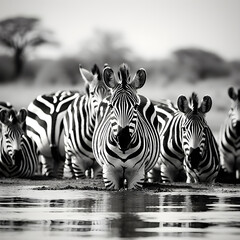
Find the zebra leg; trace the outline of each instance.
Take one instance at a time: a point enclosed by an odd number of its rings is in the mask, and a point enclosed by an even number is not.
[[[51,157],[47,157],[42,155],[40,155],[40,163],[42,167],[41,166],[42,174],[43,176],[52,177],[54,177],[53,166],[53,161]]]
[[[65,148],[65,156],[64,171],[64,177],[69,178],[75,178],[74,172],[72,164],[71,156],[69,151]]]
[[[160,166],[161,178],[163,183],[171,182],[175,182],[178,177],[179,173],[179,167],[178,169],[175,165],[166,163],[167,162],[161,162]]]
[[[127,185],[128,189],[142,189],[142,186],[144,182],[145,178],[145,169],[143,165],[140,169],[126,169],[125,172],[125,176],[127,180]]]
[[[159,163],[157,163],[150,171],[146,173],[145,180],[145,182],[161,182],[160,167]]]
[[[94,162],[92,167],[93,171],[93,178],[97,179],[101,179],[103,175],[102,171],[102,167],[98,164],[96,160],[94,158]]]
[[[54,177],[61,178],[63,177],[64,165],[65,162],[64,158],[59,156],[59,158],[54,161],[53,169],[54,175]]]
[[[74,155],[71,158],[72,163],[72,167],[74,174],[75,178],[78,179],[82,179],[86,178],[86,174],[85,173],[87,169],[83,161],[78,157]]]
[[[190,175],[192,174],[186,173],[187,177],[186,183],[195,183],[196,182],[195,179]]]
[[[122,186],[123,188],[124,183],[123,174],[123,170],[121,169],[116,168],[112,166],[103,165],[103,177],[104,183],[106,188],[112,190],[119,190]]]

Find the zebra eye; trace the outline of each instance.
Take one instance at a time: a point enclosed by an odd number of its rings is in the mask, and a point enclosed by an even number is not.
[[[91,95],[94,96],[94,92],[90,92]]]
[[[186,130],[186,127],[183,126],[182,129],[185,133]]]
[[[137,104],[135,104],[134,107],[134,109],[137,109],[139,105]]]
[[[111,105],[110,103],[109,106],[112,110],[113,106],[112,103]]]

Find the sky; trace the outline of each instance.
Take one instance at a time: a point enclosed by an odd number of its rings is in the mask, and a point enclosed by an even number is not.
[[[174,51],[180,48],[195,47],[214,52],[228,60],[240,59],[240,0],[0,0],[0,21],[10,17],[21,16],[38,17],[44,27],[53,30],[55,38],[61,43],[60,48],[43,48],[39,54],[45,55],[51,57],[57,57],[61,55],[68,55],[77,54],[80,49],[81,44],[91,37],[96,29],[110,32],[114,32],[122,35],[124,43],[131,48],[134,53],[147,59],[166,58]]]

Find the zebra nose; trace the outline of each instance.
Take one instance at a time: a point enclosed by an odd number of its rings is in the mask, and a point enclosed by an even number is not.
[[[22,157],[22,151],[20,150],[14,150],[13,153],[12,158],[14,162],[15,162],[21,159]]]
[[[236,132],[237,136],[240,136],[240,121],[238,120],[236,124]]]
[[[118,131],[117,138],[119,145],[121,149],[121,150],[125,151],[129,148],[131,140],[130,132],[129,130],[129,126],[127,126],[123,128],[122,127],[118,127]]]
[[[195,169],[197,168],[200,161],[201,160],[200,149],[199,147],[195,148],[192,148],[191,146],[189,153],[188,159],[190,164],[191,164],[192,168]]]

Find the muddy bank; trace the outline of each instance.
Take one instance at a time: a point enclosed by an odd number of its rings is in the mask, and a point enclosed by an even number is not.
[[[31,189],[38,190],[65,190],[69,189],[74,190],[90,190],[107,191],[102,180],[92,179],[75,180],[73,179],[16,179],[0,178],[0,186],[13,186],[21,188],[21,186],[27,186]],[[240,192],[240,184],[222,184],[218,183],[212,184],[197,184],[175,183],[171,184],[155,183],[145,183],[143,186],[143,191],[165,192],[180,191],[187,191],[185,190],[194,191],[202,191],[211,193],[216,192]]]

